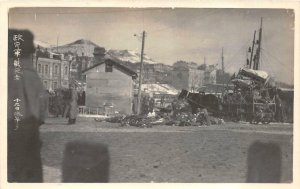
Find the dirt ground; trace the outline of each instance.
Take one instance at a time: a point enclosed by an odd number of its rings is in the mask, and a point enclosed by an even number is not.
[[[45,182],[61,182],[61,171],[64,148],[66,143],[73,141],[86,141],[103,144],[107,145],[110,157],[109,182],[177,182],[184,183],[188,182],[193,183],[229,183],[236,182],[241,183],[246,182],[247,166],[247,154],[249,146],[255,141],[272,142],[278,144],[281,149],[282,164],[281,173],[281,182],[292,182],[292,163],[293,152],[292,148],[293,140],[293,125],[289,124],[254,125],[238,123],[225,123],[224,125],[205,127],[198,127],[156,126],[152,128],[118,127],[118,124],[112,124],[104,122],[97,122],[93,120],[78,120],[76,125],[71,126],[66,124],[66,120],[52,118],[47,120],[40,130],[43,143],[42,150],[42,156]]]

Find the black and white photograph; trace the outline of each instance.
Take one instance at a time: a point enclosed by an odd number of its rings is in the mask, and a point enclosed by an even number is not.
[[[7,140],[7,183],[279,183],[292,184],[294,180],[294,124],[295,52],[295,23],[296,13],[294,8],[273,8],[167,7],[59,7],[51,6],[10,7],[8,11],[7,52]]]

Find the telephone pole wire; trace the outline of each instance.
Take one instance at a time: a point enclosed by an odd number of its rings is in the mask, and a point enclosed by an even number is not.
[[[137,114],[140,114],[141,112],[141,88],[142,82],[143,76],[142,78],[143,70],[143,62],[144,52],[145,36],[145,31],[143,31],[142,36],[142,42],[141,57],[140,69],[139,80],[138,96],[138,110]]]

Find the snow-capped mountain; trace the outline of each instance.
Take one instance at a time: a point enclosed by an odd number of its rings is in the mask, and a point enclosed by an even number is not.
[[[100,47],[100,46],[89,40],[85,39],[80,39],[65,45],[58,46],[57,48],[55,45],[50,45],[49,43],[38,41],[36,41],[36,45],[38,45],[42,48],[47,48],[54,52],[57,52],[62,53],[66,53],[70,52],[79,56],[83,56],[81,55],[84,54],[84,56],[93,57],[94,48],[96,47]],[[108,57],[124,62],[133,64],[141,62],[140,61],[140,53],[135,51],[129,50],[122,50],[110,49],[106,51],[106,57]],[[157,64],[157,62],[153,60],[149,57],[146,55],[144,55],[144,63],[147,64]]]
[[[44,49],[47,48],[51,48],[54,46],[49,43],[43,41],[35,40],[34,39],[34,44],[37,49],[38,45],[39,47]]]
[[[84,55],[84,56],[93,57],[94,48],[96,47],[100,47],[98,45],[89,40],[83,39],[79,39],[81,40],[75,40],[77,41],[68,44],[52,48],[52,51],[56,52],[58,49],[58,52],[62,53],[66,53],[70,52],[79,56]]]
[[[108,50],[106,54],[113,58],[117,59],[121,61],[134,63],[138,63],[140,62],[141,54],[135,51],[129,50]],[[144,63],[151,64],[157,64],[157,62],[156,62],[150,58],[148,56],[144,55]]]

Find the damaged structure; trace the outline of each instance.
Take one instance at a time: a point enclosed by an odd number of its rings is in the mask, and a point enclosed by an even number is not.
[[[244,121],[257,124],[259,123],[266,124],[274,121],[281,122],[293,122],[293,90],[283,90],[277,87],[274,79],[266,71],[262,70],[260,66],[262,27],[262,20],[259,32],[259,39],[255,38],[256,32],[254,32],[253,46],[249,48],[250,57],[244,67],[239,69],[237,73],[232,76],[226,85],[224,80],[222,84],[211,86],[200,87],[198,92],[194,90],[195,88],[188,85],[190,79],[195,73],[198,77],[203,76],[202,72],[197,73],[191,72],[193,65],[188,65],[183,62],[177,62],[177,72],[174,72],[179,79],[178,86],[173,85],[182,89],[177,98],[172,101],[170,106],[158,109],[155,116],[137,115],[123,116],[121,115],[105,120],[111,122],[117,122],[123,125],[128,125],[140,127],[150,127],[154,125],[196,126],[216,124],[223,124],[223,120],[238,121]],[[223,50],[222,52],[222,73],[224,77]],[[222,89],[217,91],[212,89],[210,92],[208,87]],[[156,88],[152,85],[144,88]],[[286,114],[290,115],[289,120],[286,119]],[[201,91],[205,88],[208,92]],[[181,74],[183,69],[185,74]],[[202,79],[197,79],[197,81],[202,81]]]
[[[231,79],[235,89],[231,92],[225,91],[222,101],[224,111],[233,119],[247,121],[257,123],[268,123],[272,121],[278,121],[283,122],[287,121],[285,115],[287,102],[293,102],[291,95],[289,95],[289,99],[284,100],[284,92],[276,86],[274,79],[266,72],[260,69],[261,44],[262,40],[262,18],[259,32],[259,36],[256,41],[256,31],[254,31],[254,35],[252,47],[249,47],[250,58],[248,58],[245,67],[240,69],[236,75],[235,73]],[[289,114],[294,115],[291,110]]]

